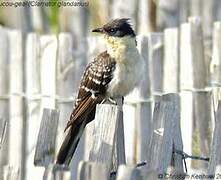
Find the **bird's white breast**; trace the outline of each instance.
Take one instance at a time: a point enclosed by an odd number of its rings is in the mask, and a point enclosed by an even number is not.
[[[122,37],[119,41],[111,39],[113,41],[113,45],[108,49],[108,53],[116,60],[116,68],[113,74],[113,78],[109,84],[107,90],[107,94],[112,97],[117,97],[124,96],[131,92],[141,79],[142,78],[143,68],[144,63],[136,47],[135,43],[135,39],[122,39]]]

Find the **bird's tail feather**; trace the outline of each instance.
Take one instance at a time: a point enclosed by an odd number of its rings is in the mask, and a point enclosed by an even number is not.
[[[58,153],[57,158],[56,164],[62,164],[69,165],[69,164],[76,149],[79,141],[83,133],[85,125],[84,121],[83,123],[80,124],[74,127],[72,127],[70,128],[68,133],[64,140]]]

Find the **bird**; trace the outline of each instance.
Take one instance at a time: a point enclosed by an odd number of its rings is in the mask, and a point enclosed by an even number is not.
[[[94,58],[92,62],[87,65],[81,79],[77,97],[75,101],[74,108],[69,120],[64,131],[68,131],[66,136],[58,152],[56,164],[63,164],[68,166],[73,156],[86,125],[95,118],[96,105],[108,100],[112,102],[117,98],[123,97],[130,93],[135,87],[137,87],[142,78],[144,70],[144,61],[137,48],[136,36],[131,24],[129,18],[120,18],[112,20],[100,27],[92,30],[92,32],[99,33],[106,45],[106,51],[102,52]]]

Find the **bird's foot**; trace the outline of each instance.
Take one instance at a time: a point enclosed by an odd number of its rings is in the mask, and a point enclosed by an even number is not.
[[[117,105],[117,102],[113,99],[109,97],[110,98],[106,98],[100,103],[102,104],[106,103],[106,102],[110,104]]]

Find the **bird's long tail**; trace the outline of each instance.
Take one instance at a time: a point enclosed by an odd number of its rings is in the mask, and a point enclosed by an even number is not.
[[[62,144],[57,156],[57,159],[56,164],[62,164],[69,165],[69,164],[76,149],[79,141],[83,133],[85,127],[85,123],[84,122],[74,127],[72,127],[67,131],[69,131]]]

